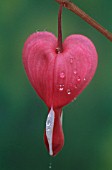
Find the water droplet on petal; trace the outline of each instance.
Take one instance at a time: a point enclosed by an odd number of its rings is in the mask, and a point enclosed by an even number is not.
[[[75,76],[77,73],[77,71],[75,69],[74,72]]]
[[[65,77],[65,73],[63,72],[60,73],[60,78],[64,79],[63,78]]]
[[[80,82],[81,80],[79,76],[78,75],[77,81]]]
[[[60,85],[59,86],[59,91],[63,91],[64,89],[64,85],[62,84]]]
[[[60,91],[64,91],[62,90],[65,88],[61,87],[59,89]]]
[[[67,91],[67,94],[71,95],[69,94],[71,94],[71,90],[69,88]]]
[[[64,84],[61,84],[58,86],[63,87],[64,87]]]

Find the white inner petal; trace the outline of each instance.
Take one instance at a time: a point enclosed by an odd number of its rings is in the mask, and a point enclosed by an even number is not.
[[[46,122],[46,136],[48,141],[49,147],[49,154],[52,155],[53,155],[52,142],[53,133],[54,123],[54,118],[55,114],[53,109],[51,106],[51,109],[48,115]]]

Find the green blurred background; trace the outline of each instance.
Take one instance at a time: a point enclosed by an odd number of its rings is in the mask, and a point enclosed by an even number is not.
[[[78,98],[75,102],[73,102],[64,108],[64,115],[63,126],[65,137],[65,144],[62,151],[55,157],[51,158],[48,154],[44,146],[43,135],[47,113],[47,108],[45,105],[37,95],[31,86],[26,76],[22,63],[22,51],[23,45],[26,39],[30,34],[39,30],[41,31],[46,30],[52,32],[57,36],[57,20],[58,4],[53,0],[44,0],[46,1],[38,0],[4,0],[0,2],[0,170],[45,170],[49,169],[49,165],[51,162],[53,170],[67,170],[71,169],[78,170],[112,170],[112,44],[107,39],[77,16],[66,9],[63,10],[63,39],[68,35],[77,33],[79,34],[83,34],[90,38],[96,46],[99,56],[99,64],[95,76],[90,84]],[[112,31],[112,0],[103,1],[105,0],[74,0],[75,3],[96,20],[110,31]]]

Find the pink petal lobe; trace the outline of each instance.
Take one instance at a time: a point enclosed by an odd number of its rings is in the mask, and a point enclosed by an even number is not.
[[[89,39],[84,36],[80,35],[72,35],[68,37],[67,37],[64,42],[63,45],[63,53],[59,53],[56,58],[55,65],[54,73],[55,77],[54,82],[54,91],[53,106],[56,107],[62,107],[67,104],[79,95],[83,90],[89,83],[94,75],[97,65],[97,53],[95,48],[93,44]]]
[[[53,73],[56,55],[55,51],[57,40],[55,36],[51,33],[45,32],[37,32],[39,33],[35,33],[30,36],[25,43],[23,50],[23,62],[26,72],[31,83],[37,93],[42,99],[46,104],[47,106],[51,107],[52,103],[53,89]]]

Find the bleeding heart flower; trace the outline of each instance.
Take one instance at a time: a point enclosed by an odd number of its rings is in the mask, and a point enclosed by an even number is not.
[[[38,32],[33,34],[29,37],[25,43],[23,50],[23,61],[26,72],[29,79],[32,85],[39,96],[44,101],[48,108],[48,115],[46,123],[46,129],[44,135],[44,139],[45,143],[50,155],[56,155],[62,148],[64,144],[64,137],[62,127],[62,108],[69,103],[80,94],[83,90],[89,83],[94,75],[97,65],[97,53],[95,48],[92,42],[86,37],[82,35],[72,35],[68,37],[64,40],[63,44],[60,43],[60,37],[61,30],[60,32],[58,28],[59,33],[58,40],[51,32]],[[61,16],[61,7],[60,9],[59,16]]]

